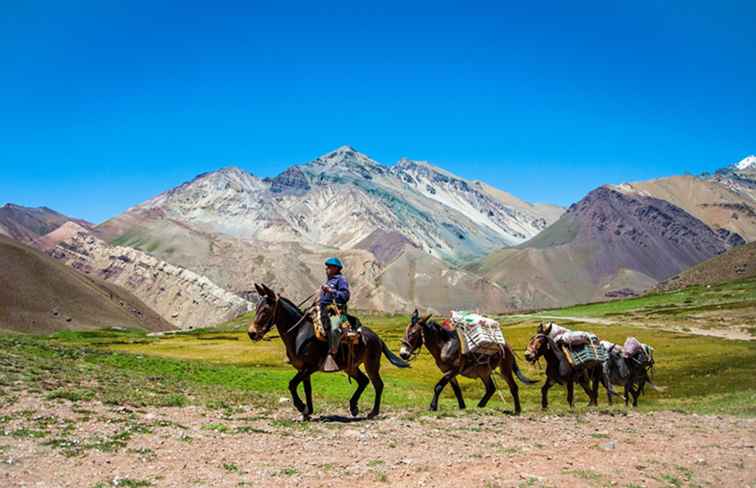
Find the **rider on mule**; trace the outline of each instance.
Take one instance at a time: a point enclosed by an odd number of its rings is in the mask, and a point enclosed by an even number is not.
[[[328,336],[329,352],[323,367],[323,371],[336,371],[340,368],[336,364],[335,358],[341,338],[341,324],[346,320],[347,306],[350,296],[349,283],[341,272],[343,265],[339,258],[333,257],[325,260],[326,274],[326,282],[321,286],[319,304],[321,322]],[[337,313],[332,316],[329,310],[330,305],[336,305]]]

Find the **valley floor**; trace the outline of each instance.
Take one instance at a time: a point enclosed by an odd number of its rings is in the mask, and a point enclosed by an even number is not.
[[[265,486],[483,486],[487,487],[564,486],[676,487],[683,486],[756,487],[756,419],[661,412],[647,414],[591,412],[579,415],[551,416],[536,413],[517,418],[493,410],[432,416],[392,411],[377,420],[345,423],[322,418],[306,424],[296,420],[288,400],[275,409],[245,407],[223,412],[195,406],[133,409],[121,406],[108,406],[96,401],[51,400],[29,393],[2,409],[4,437],[0,437],[0,485],[8,487],[204,486],[209,487]]]

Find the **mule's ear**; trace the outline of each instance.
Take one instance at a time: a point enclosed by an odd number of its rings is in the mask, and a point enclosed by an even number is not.
[[[256,283],[254,284],[255,288],[255,289],[258,294],[258,295],[262,296],[265,294],[263,288],[262,288]]]
[[[423,316],[422,322],[424,323],[428,323],[432,316],[432,314],[429,314],[424,317]]]
[[[272,299],[276,300],[276,295],[274,291],[266,285],[262,283],[263,292],[264,290],[265,295]]]
[[[415,319],[419,318],[419,312],[417,308],[416,308],[413,312],[411,316],[414,320]]]

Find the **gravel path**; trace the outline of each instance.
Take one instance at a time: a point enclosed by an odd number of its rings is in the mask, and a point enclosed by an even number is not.
[[[419,413],[391,412],[374,421],[340,422],[321,418],[309,423],[298,422],[283,398],[280,407],[272,411],[250,408],[228,412],[192,407],[134,410],[91,402],[48,401],[31,395],[0,411],[3,420],[0,444],[0,487],[79,487],[130,486],[203,487],[267,486],[286,487],[423,486],[444,487],[475,486],[491,487],[548,486],[683,486],[756,487],[756,419],[689,415],[674,413],[611,415],[598,412],[572,416],[550,416],[538,413],[517,418],[492,411],[445,412],[449,416],[426,416]]]

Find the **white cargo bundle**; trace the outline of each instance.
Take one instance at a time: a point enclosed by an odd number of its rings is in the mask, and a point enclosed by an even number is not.
[[[461,331],[466,343],[464,348],[464,352],[481,353],[491,354],[500,351],[501,346],[507,344],[498,322],[494,320],[474,313],[461,311],[452,311],[452,323]]]

